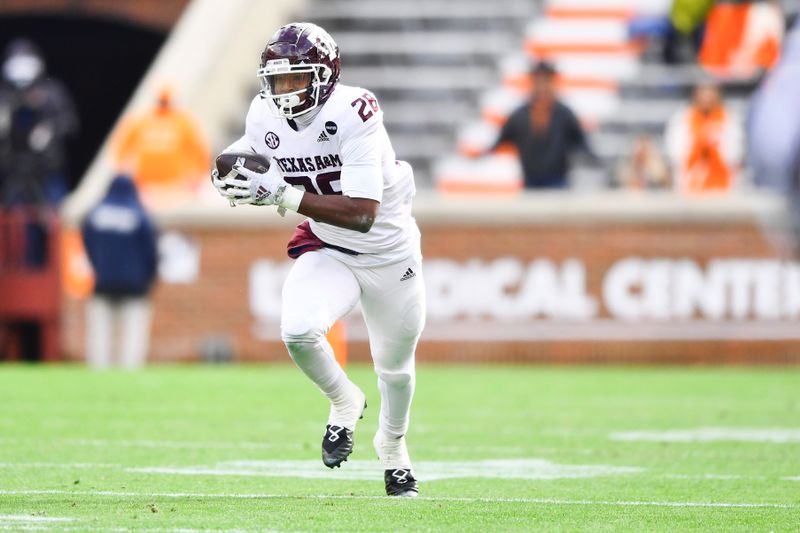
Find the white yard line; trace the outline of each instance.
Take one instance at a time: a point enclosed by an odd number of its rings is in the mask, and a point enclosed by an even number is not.
[[[0,463],[0,468],[10,469],[15,468],[24,469],[28,468],[33,469],[49,468],[68,469],[90,469],[95,468],[118,469],[126,468],[131,471],[140,472],[186,474],[215,474],[242,475],[241,471],[227,472],[223,471],[188,467],[127,467],[121,464],[101,463],[51,463],[38,462],[36,463]],[[760,475],[720,474],[715,473],[695,474],[688,474],[668,473],[656,476],[665,479],[710,480],[765,480],[800,481],[800,476],[777,476],[773,477]],[[329,478],[334,475],[327,471],[323,471],[324,475],[314,477]],[[244,472],[247,474],[258,475],[258,472]],[[246,463],[246,461],[233,461],[232,463]],[[368,479],[381,477],[376,474]],[[0,516],[0,522],[2,522],[2,516]]]
[[[280,446],[262,442],[230,442],[208,441],[203,442],[193,441],[144,440],[121,440],[99,439],[68,439],[67,442],[74,444],[85,446],[97,446],[101,447],[114,446],[145,448],[201,449],[299,449],[300,445],[294,446]]]
[[[122,465],[118,464],[100,463],[57,463],[49,462],[11,463],[5,462],[0,464],[0,468],[54,468],[77,469],[102,468],[121,468]]]
[[[57,439],[56,442],[63,444],[81,446],[107,447],[112,446],[143,448],[204,449],[282,449],[289,450],[302,448],[300,444],[294,446],[278,445],[262,442],[244,442],[192,441],[150,440],[142,439],[132,440],[122,439],[118,440],[112,439]],[[24,442],[32,439],[0,438],[0,442]]]
[[[409,501],[455,502],[472,503],[499,503],[580,506],[608,506],[631,507],[639,506],[693,508],[755,508],[800,509],[800,504],[765,503],[751,502],[701,502],[655,501],[574,500],[543,498],[501,498],[479,497],[428,497],[422,496]],[[389,501],[388,496],[352,495],[313,495],[291,494],[249,493],[210,493],[188,492],[145,492],[141,493],[116,491],[72,491],[52,489],[41,490],[0,490],[0,495],[57,495],[80,496],[98,496],[124,498],[138,497],[147,498],[167,498],[272,499],[323,500],[366,500]]]
[[[184,467],[164,466],[135,467],[111,463],[58,463],[52,462],[0,463],[0,469],[125,469],[132,472],[187,475],[232,475],[266,477],[296,477],[340,480],[344,479],[373,480],[381,477],[375,461],[352,461],[349,471],[321,471],[316,461],[278,461],[234,460],[207,467],[188,466]],[[417,466],[425,466],[425,481],[463,477],[489,477],[499,479],[523,478],[536,479],[554,479],[588,477],[595,475],[606,475],[640,473],[641,469],[629,467],[609,467],[605,465],[585,465],[576,472],[557,472],[559,465],[547,464],[548,469],[525,473],[527,464],[537,460],[500,460],[491,460],[492,476],[480,470],[480,461],[455,463],[424,461]],[[684,474],[680,473],[662,473],[654,476],[663,479],[730,481],[747,480],[764,480],[800,482],[800,476],[773,476],[715,473]],[[511,467],[511,472],[501,472],[503,466]]]
[[[474,461],[421,461],[415,464],[422,481],[462,478],[520,479],[541,480],[587,478],[641,473],[641,468],[598,464],[586,465],[560,464],[537,458],[519,459],[493,459]],[[130,472],[175,475],[201,475],[302,478],[352,480],[381,480],[383,470],[377,460],[350,460],[346,469],[331,472],[320,467],[318,460],[234,460],[219,462],[213,465],[140,467],[125,469]]]
[[[6,525],[0,524],[0,531],[61,531],[62,533],[66,531],[74,531],[82,533],[89,531],[101,531],[105,533],[124,533],[146,531],[149,533],[255,533],[275,533],[279,530],[269,529],[199,529],[180,527],[167,528],[163,527],[90,527],[85,525],[77,527],[65,527],[61,525],[29,524],[24,524]]]
[[[771,479],[766,476],[738,475],[740,474],[717,474],[707,473],[705,474],[664,474],[659,477],[670,479],[713,480],[764,480]]]
[[[27,523],[25,522],[34,523],[61,522],[65,522],[72,521],[72,518],[64,517],[52,517],[29,515],[0,515],[0,523],[6,522],[19,523]]]
[[[611,440],[623,441],[670,442],[684,442],[688,443],[701,442],[719,442],[717,441],[772,443],[777,444],[796,443],[800,442],[800,429],[796,428],[737,428],[715,427],[702,427],[698,428],[655,431],[625,431],[613,432],[607,437]]]
[[[286,450],[290,451],[302,449],[302,444],[288,445],[282,445],[263,442],[222,442],[216,441],[210,442],[158,440],[98,439],[59,439],[58,443],[80,446],[107,447],[112,446],[141,448],[188,449],[205,449]],[[525,451],[522,447],[514,446],[505,447],[499,446],[446,446],[428,445],[424,444],[416,445],[415,449],[432,450],[441,453],[466,453],[483,454],[492,453],[519,454]],[[0,438],[0,442],[21,442],[26,439]],[[554,451],[559,449],[552,447],[544,450]],[[540,451],[544,448],[532,447]],[[0,463],[0,469],[3,465],[11,463]]]
[[[261,533],[271,532],[275,530],[214,529],[174,528],[135,528],[115,527],[117,528],[78,526],[65,527],[64,523],[76,521],[70,517],[50,517],[30,515],[0,515],[0,531],[76,531],[80,532],[89,531],[120,532],[140,531],[171,533],[247,533],[252,530]]]

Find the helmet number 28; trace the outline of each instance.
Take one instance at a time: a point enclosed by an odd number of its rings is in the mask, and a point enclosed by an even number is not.
[[[327,172],[316,175],[315,180],[308,176],[303,175],[299,176],[284,176],[284,180],[292,186],[301,186],[307,192],[312,194],[335,195],[342,195],[341,190],[334,190],[333,183],[340,181],[341,171],[334,171],[332,172]],[[316,181],[316,186],[313,182]]]
[[[365,92],[362,96],[351,102],[352,107],[356,108],[361,119],[365,122],[372,117],[374,113],[379,111],[379,107],[376,99],[369,93]]]

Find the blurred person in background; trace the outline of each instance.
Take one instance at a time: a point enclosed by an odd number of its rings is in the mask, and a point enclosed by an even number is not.
[[[752,78],[774,67],[779,59],[785,24],[784,17],[780,6],[776,0],[716,0],[708,16],[701,50],[698,58],[700,65],[713,75],[723,78]]]
[[[671,29],[667,33],[665,40],[663,52],[663,59],[666,64],[696,63],[696,57],[700,49],[706,20],[710,11],[714,4],[714,0],[674,0],[670,12],[670,19]]]
[[[150,208],[167,207],[179,204],[198,193],[199,184],[204,183],[210,162],[210,155],[205,138],[196,122],[190,114],[175,105],[172,90],[165,86],[160,90],[153,108],[123,120],[115,139],[114,154],[116,166],[132,173],[141,194],[143,202]]]
[[[800,251],[800,167],[800,18],[798,18],[787,38],[780,63],[766,79],[752,98],[747,125],[748,131],[748,159],[753,171],[755,184],[774,190],[789,198],[795,243],[795,255]]]
[[[2,79],[0,83],[0,201],[4,205],[57,205],[68,192],[66,169],[66,150],[65,143],[69,137],[75,135],[78,129],[78,120],[74,105],[68,92],[60,82],[46,75],[45,62],[36,47],[29,40],[17,39],[8,46],[2,68]]]
[[[142,366],[145,362],[149,347],[151,312],[149,297],[157,272],[157,244],[156,231],[140,202],[134,182],[125,174],[114,178],[104,198],[89,213],[82,226],[82,234],[87,254],[95,274],[95,283],[93,296],[87,305],[86,330],[87,363],[94,368],[104,368],[112,365],[117,357],[122,368],[133,369]]]
[[[52,270],[58,258],[47,256],[58,215],[55,208],[68,192],[66,141],[78,132],[78,119],[70,94],[59,81],[47,76],[45,61],[36,46],[27,39],[15,39],[6,48],[0,76],[0,220],[6,215],[23,220],[24,230],[24,267],[41,276]],[[29,360],[41,358],[43,324],[39,321],[26,317],[9,325],[10,334],[19,344],[22,357]]]
[[[493,149],[497,149],[502,145],[513,145],[519,156],[523,171],[525,189],[562,189],[567,187],[570,162],[570,156],[573,152],[580,151],[592,156],[581,126],[573,111],[557,98],[555,85],[556,71],[554,66],[547,62],[540,62],[534,66],[531,72],[533,87],[530,100],[511,114],[501,130]]]
[[[70,95],[59,81],[46,76],[45,63],[37,48],[28,40],[18,39],[9,44],[3,64],[0,82],[0,205],[4,207],[31,207],[44,208],[58,205],[68,191],[66,172],[66,140],[77,132],[78,120]],[[47,234],[45,226],[32,220],[26,231],[26,261],[29,266],[44,265]]]
[[[640,134],[635,138],[632,152],[629,157],[619,163],[615,177],[618,188],[639,190],[654,189],[665,189],[669,187],[670,183],[669,169],[652,138],[646,134]]]
[[[666,151],[672,168],[674,189],[684,194],[699,194],[711,192],[723,192],[731,190],[742,164],[744,153],[744,135],[739,118],[724,107],[719,88],[714,83],[704,83],[695,88],[691,105],[675,113],[667,124],[665,134]]]

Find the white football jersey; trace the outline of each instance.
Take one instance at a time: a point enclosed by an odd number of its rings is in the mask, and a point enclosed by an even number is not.
[[[383,123],[383,113],[372,93],[362,88],[339,84],[308,126],[294,130],[286,119],[278,116],[272,99],[259,94],[252,101],[246,120],[245,135],[225,151],[253,151],[268,158],[272,164],[279,165],[287,182],[307,192],[319,194],[342,194],[355,198],[368,198],[381,202],[377,216],[369,232],[362,233],[309,219],[312,231],[324,242],[358,252],[360,256],[350,256],[337,252],[340,259],[351,264],[364,266],[385,264],[419,254],[419,231],[411,214],[411,202],[415,192],[413,173],[408,163],[398,161]]]

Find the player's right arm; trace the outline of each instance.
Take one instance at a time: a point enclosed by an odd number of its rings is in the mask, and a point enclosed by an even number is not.
[[[380,202],[366,198],[353,198],[342,195],[319,195],[304,193],[297,212],[314,220],[366,234],[371,228],[377,216]]]

